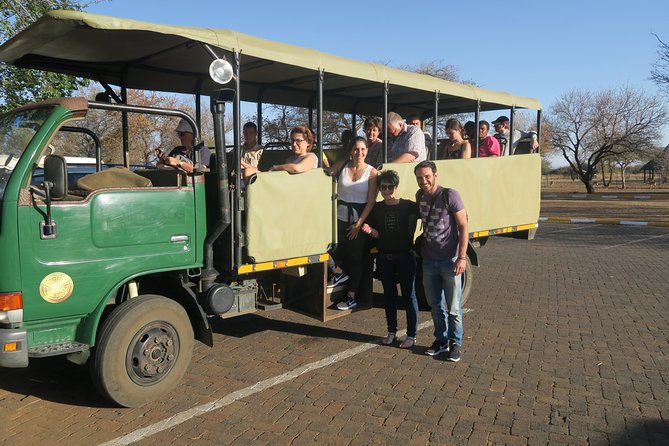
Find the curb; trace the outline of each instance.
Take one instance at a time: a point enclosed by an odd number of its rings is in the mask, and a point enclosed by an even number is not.
[[[640,226],[669,227],[669,221],[644,221],[624,220],[601,218],[603,219],[576,218],[570,217],[539,217],[539,222],[566,223],[589,224],[606,224],[617,225]]]
[[[568,199],[581,200],[585,199],[590,200],[665,200],[669,199],[669,196],[665,195],[649,195],[645,194],[633,195],[617,195],[613,194],[599,195],[590,195],[583,193],[572,193],[568,194],[550,193],[541,194],[541,199]]]

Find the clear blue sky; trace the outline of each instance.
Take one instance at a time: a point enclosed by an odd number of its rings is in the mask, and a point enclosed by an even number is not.
[[[419,2],[379,1],[256,1],[202,0],[183,1],[161,0],[111,0],[89,7],[89,12],[160,23],[200,27],[225,28],[277,41],[311,48],[336,55],[363,61],[388,63],[392,65],[414,65],[439,59],[456,66],[462,79],[472,80],[481,87],[539,99],[545,110],[562,94],[574,88],[596,90],[628,84],[641,87],[651,94],[660,94],[655,85],[648,79],[651,65],[657,58],[657,42],[652,32],[669,42],[669,3],[665,0],[639,0],[635,2],[618,0],[502,1],[481,0],[473,2],[466,1],[426,0]],[[669,143],[668,130],[662,144]]]

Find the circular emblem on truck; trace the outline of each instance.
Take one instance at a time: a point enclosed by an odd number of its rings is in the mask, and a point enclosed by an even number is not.
[[[72,294],[74,286],[71,277],[64,273],[58,272],[54,272],[43,278],[39,288],[41,297],[48,302],[53,303],[59,303],[67,299]]]

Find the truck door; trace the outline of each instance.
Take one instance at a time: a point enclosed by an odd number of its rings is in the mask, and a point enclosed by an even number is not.
[[[195,202],[193,184],[172,187],[132,186],[105,187],[90,192],[85,196],[71,194],[61,201],[51,203],[51,216],[56,228],[54,236],[45,236],[41,230],[46,214],[46,206],[43,198],[28,188],[21,190],[18,218],[21,269],[24,301],[24,316],[26,321],[63,316],[79,318],[93,311],[107,295],[130,278],[148,272],[192,267],[196,259],[195,234]]]

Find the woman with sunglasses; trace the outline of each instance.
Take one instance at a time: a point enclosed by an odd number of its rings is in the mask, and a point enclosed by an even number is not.
[[[388,332],[387,336],[380,342],[385,345],[391,345],[395,341],[397,329],[397,279],[399,279],[402,296],[405,302],[407,322],[407,336],[400,345],[400,348],[409,349],[415,346],[418,321],[418,307],[414,289],[416,262],[412,251],[414,234],[418,215],[418,208],[415,202],[395,197],[399,180],[397,172],[389,170],[380,173],[377,178],[380,192],[383,198],[383,202],[377,202],[372,211],[369,224],[363,224],[362,231],[374,238],[379,252],[376,259],[377,266],[384,291],[385,310]]]
[[[284,164],[274,165],[268,170],[273,171],[285,171],[291,173],[301,173],[318,167],[318,158],[312,151],[313,146],[315,139],[313,132],[305,126],[297,126],[291,130],[290,137],[291,150],[294,153],[286,159]],[[260,170],[257,167],[243,161],[242,160],[241,165],[244,170],[244,178],[249,177]]]

